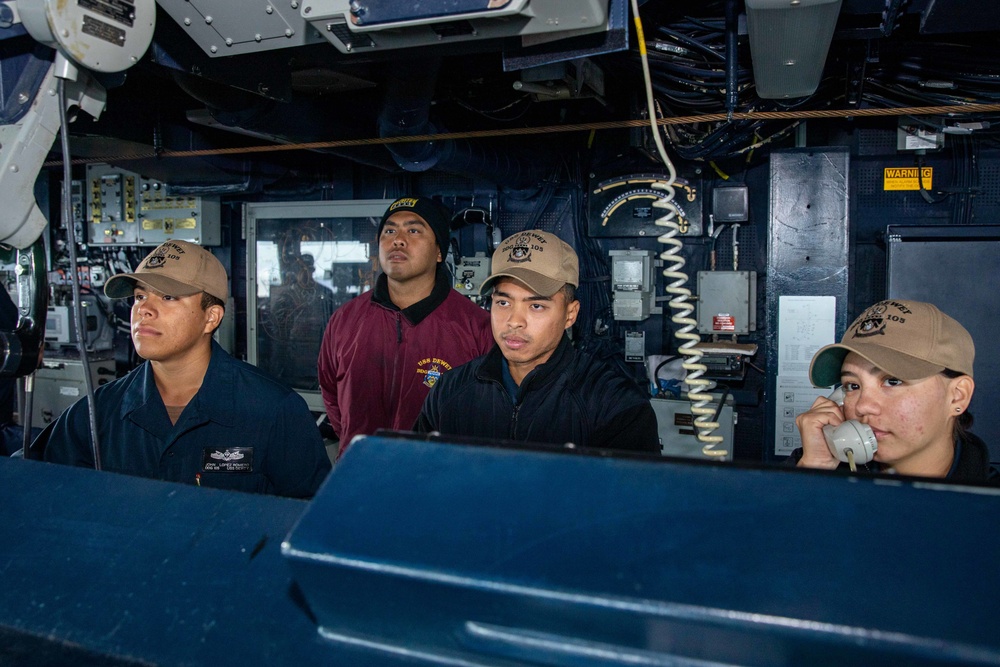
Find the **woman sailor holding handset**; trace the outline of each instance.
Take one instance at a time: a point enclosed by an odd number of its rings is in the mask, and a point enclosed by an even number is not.
[[[827,444],[832,431],[848,419],[867,426],[877,442],[868,470],[914,476],[944,478],[954,481],[1000,483],[1000,473],[990,465],[989,450],[982,440],[968,431],[973,421],[968,409],[975,387],[973,377],[974,343],[966,328],[931,304],[905,300],[886,300],[869,307],[846,331],[840,343],[825,346],[813,356],[809,377],[815,386],[842,385],[843,405],[837,404],[838,397],[818,398],[809,410],[796,418],[803,446],[792,453],[791,460],[801,467],[834,469],[842,465],[835,452],[844,450],[844,443]],[[866,460],[864,446],[855,446],[862,464]],[[869,433],[863,425],[856,430]]]

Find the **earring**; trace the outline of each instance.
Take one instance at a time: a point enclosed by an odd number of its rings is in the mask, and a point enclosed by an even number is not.
[[[961,407],[957,407],[955,408],[956,412],[961,412]]]

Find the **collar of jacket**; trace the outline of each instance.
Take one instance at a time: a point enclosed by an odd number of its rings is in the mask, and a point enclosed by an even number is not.
[[[563,370],[571,361],[575,350],[568,335],[564,332],[562,339],[550,358],[544,363],[538,366],[527,375],[519,386],[519,394],[523,393],[524,388],[530,383],[533,387],[546,384]],[[478,379],[503,383],[501,363],[506,363],[499,345],[495,344],[487,354],[477,374]]]
[[[960,481],[973,481],[990,479],[993,473],[991,469],[989,451],[984,441],[971,432],[967,432],[962,436],[956,436],[954,443],[955,459],[945,479]],[[872,473],[886,472],[882,465],[875,462],[870,462],[863,467]],[[846,463],[840,466],[845,467]]]
[[[211,344],[212,348],[210,361],[203,380],[202,386],[188,405],[194,409],[189,411],[187,407],[182,417],[185,422],[193,420],[197,423],[212,421],[228,426],[234,426],[234,413],[233,406],[235,387],[235,372],[233,366],[227,362],[231,358],[213,338]],[[151,362],[147,361],[132,372],[141,373],[140,384],[141,392],[130,392],[123,398],[120,413],[123,420],[130,416],[136,417],[132,421],[155,433],[153,426],[158,416],[166,417],[165,409],[160,409],[163,403],[156,385]],[[204,387],[212,388],[203,392]]]
[[[965,433],[963,437],[956,438],[956,460],[951,472],[948,477],[952,479],[967,480],[984,480],[990,477],[990,461],[988,448],[982,440],[972,433]]]
[[[381,306],[393,311],[398,311],[414,326],[418,324],[446,300],[451,289],[450,279],[443,263],[438,263],[434,287],[430,295],[405,309],[401,309],[392,302],[388,290],[387,276],[382,272],[378,276],[373,290],[372,301]]]

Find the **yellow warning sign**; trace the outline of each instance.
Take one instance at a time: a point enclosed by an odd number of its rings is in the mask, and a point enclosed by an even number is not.
[[[918,173],[918,167],[884,168],[884,191],[902,191],[909,190],[916,191],[921,189],[932,190],[933,167],[922,167]]]

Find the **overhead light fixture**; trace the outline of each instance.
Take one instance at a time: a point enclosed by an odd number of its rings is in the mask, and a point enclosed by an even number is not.
[[[759,98],[771,99],[803,97],[813,94],[819,84],[843,0],[746,0],[747,21],[755,84]]]

